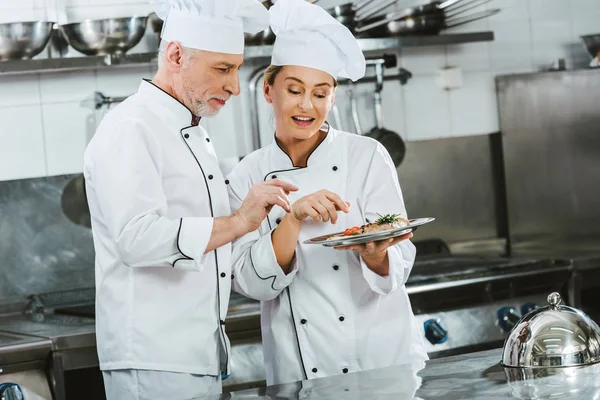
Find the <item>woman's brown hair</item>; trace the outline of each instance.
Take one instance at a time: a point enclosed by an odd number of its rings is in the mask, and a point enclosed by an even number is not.
[[[264,80],[270,85],[273,85],[276,78],[283,68],[283,66],[270,65],[265,72],[264,76]],[[338,87],[338,82],[334,77],[334,88]]]

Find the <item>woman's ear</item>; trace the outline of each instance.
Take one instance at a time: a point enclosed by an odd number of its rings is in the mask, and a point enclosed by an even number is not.
[[[266,80],[265,82],[264,80],[263,92],[265,99],[268,102],[266,103],[272,104],[271,91],[271,87]]]

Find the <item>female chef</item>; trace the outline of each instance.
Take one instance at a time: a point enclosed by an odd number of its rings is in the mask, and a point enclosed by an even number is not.
[[[276,35],[271,65],[265,74],[264,97],[273,107],[276,129],[275,137],[271,144],[245,157],[229,176],[232,211],[237,209],[253,184],[277,178],[295,184],[300,190],[288,196],[293,206],[288,214],[280,207],[273,207],[259,229],[244,236],[233,243],[233,288],[241,294],[262,301],[261,324],[267,383],[277,384],[413,362],[422,363],[427,357],[404,284],[409,276],[416,253],[414,245],[408,239],[412,235],[343,249],[335,249],[302,242],[308,239],[377,220],[379,215],[396,214],[407,217],[396,171],[389,155],[382,145],[372,139],[332,129],[326,120],[334,100],[338,76],[357,80],[365,74],[365,58],[351,32],[320,7],[301,0],[278,0],[270,10],[271,26]]]

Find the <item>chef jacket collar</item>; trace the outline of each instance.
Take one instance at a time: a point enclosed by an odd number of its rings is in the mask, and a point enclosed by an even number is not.
[[[307,167],[314,166],[325,161],[322,157],[327,154],[327,150],[335,137],[335,133],[328,122],[326,122],[321,126],[320,130],[325,130],[327,133],[325,137],[310,154],[307,160]],[[294,166],[293,162],[290,156],[282,149],[277,141],[275,134],[271,145],[275,156],[275,162],[278,168],[281,164],[281,169],[286,168],[293,169],[304,168],[306,167],[300,167]]]
[[[168,111],[164,116],[170,119],[170,123],[181,128],[198,125],[201,117],[195,115],[182,103],[174,97],[156,85],[150,79],[143,79],[138,90],[144,99],[148,99],[154,104],[158,105],[162,109]]]

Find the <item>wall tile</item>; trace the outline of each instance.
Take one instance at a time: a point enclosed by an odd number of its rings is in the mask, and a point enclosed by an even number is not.
[[[441,46],[435,46],[431,47],[409,47],[402,49],[402,55],[401,66],[410,71],[414,75],[426,75],[435,73],[446,65],[445,47]]]
[[[531,0],[494,0],[488,4],[488,8],[496,8],[501,9],[501,12],[489,18],[491,23],[493,20],[500,21],[530,21],[529,2]]]
[[[29,21],[36,21],[45,19],[45,13],[43,9],[29,8],[15,8],[8,11],[0,7],[0,23],[22,22]]]
[[[0,107],[28,105],[40,104],[40,91],[38,75],[8,75],[6,76],[0,76]]]
[[[449,46],[447,48],[447,64],[450,66],[458,66],[464,71],[489,71],[491,62],[490,51],[490,44],[485,42],[480,43],[474,43]]]
[[[533,46],[533,57],[534,67],[541,69],[549,67],[554,60],[561,58],[566,60],[570,60],[572,55],[571,50],[570,43],[577,40],[572,35],[571,25],[569,19],[561,21],[537,22],[533,22],[531,26]]]
[[[397,133],[405,140],[408,140],[408,135],[406,131],[406,123],[404,113],[404,102],[403,89],[399,81],[386,81],[383,88],[382,97],[382,111],[384,123],[384,127]]]
[[[491,133],[499,131],[498,113],[495,87],[494,80],[491,73],[487,72],[481,72],[477,73],[468,73],[463,76],[463,87],[449,91],[450,102],[451,118],[452,136],[458,136],[473,135],[485,133]]]
[[[46,164],[45,160],[41,108],[38,104],[28,106],[0,108],[0,180],[21,179],[46,175]]]
[[[407,139],[411,141],[448,137],[451,135],[450,117],[450,110],[448,93],[436,84],[437,75],[430,75],[428,76],[414,76],[404,88],[405,98],[404,114],[406,118]]]
[[[527,20],[514,21],[494,20],[490,22],[495,36],[495,40],[489,44],[490,46],[491,69],[496,71],[510,69],[521,69],[525,72],[533,70],[532,42],[531,38],[530,25]]]
[[[42,103],[46,104],[53,103],[83,101],[92,97],[96,89],[95,71],[80,72],[67,72],[42,74],[40,78],[42,97]]]
[[[69,21],[74,22],[78,22],[87,19],[98,19],[113,18],[128,17],[138,15],[147,15],[151,13],[152,9],[148,3],[144,2],[144,3],[131,4],[131,3],[112,6],[105,5],[69,7],[66,9]]]
[[[0,9],[5,10],[10,10],[11,11],[15,9],[21,9],[34,8],[35,6],[34,1],[32,0],[17,0],[19,1],[11,0],[0,0]]]
[[[83,164],[83,155],[88,139],[95,128],[95,115],[93,111],[82,107],[78,102],[57,104],[46,104],[42,106],[44,129],[45,134],[48,175],[56,175],[81,173]]]
[[[148,67],[137,67],[133,68],[124,68],[116,70],[112,69],[98,70],[96,76],[96,89],[107,96],[114,97],[128,96],[135,93],[138,89],[143,78],[150,79],[151,77]]]
[[[532,22],[537,22],[561,20],[568,16],[571,0],[530,0],[530,14]]]

